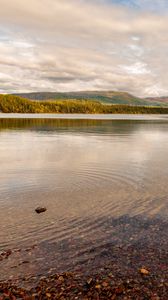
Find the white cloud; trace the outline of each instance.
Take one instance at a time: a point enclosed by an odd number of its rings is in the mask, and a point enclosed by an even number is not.
[[[160,15],[144,12],[134,11],[108,4],[97,3],[97,1],[57,0],[29,0],[28,2],[19,0],[0,0],[0,61],[1,79],[0,92],[51,91],[64,91],[96,89],[125,90],[140,96],[156,95],[156,85],[159,95],[168,94],[168,79],[166,75],[168,66],[167,59],[167,51],[168,37],[167,33],[168,19],[166,14]]]
[[[136,62],[135,64],[131,65],[124,66],[126,65],[121,66],[121,69],[125,71],[128,74],[140,75],[145,74],[150,74],[150,70],[147,69],[147,65],[141,62]]]

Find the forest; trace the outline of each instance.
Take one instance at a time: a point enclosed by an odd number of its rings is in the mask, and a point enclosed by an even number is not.
[[[138,106],[115,104],[103,104],[97,101],[85,100],[78,100],[74,99],[66,100],[54,100],[42,101],[30,100],[22,98],[18,96],[12,95],[0,95],[0,112],[3,113],[65,113],[63,114],[70,113],[97,114],[117,114],[115,113],[122,114],[168,114],[168,107],[150,106]]]

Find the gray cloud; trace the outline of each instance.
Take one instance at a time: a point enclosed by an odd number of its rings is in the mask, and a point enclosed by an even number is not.
[[[127,9],[106,3],[74,0],[29,0],[28,2],[19,0],[0,0],[0,93],[39,91],[64,91],[104,89],[113,90],[125,90],[140,96],[157,95],[168,95],[167,60],[168,33],[167,35],[168,15]]]

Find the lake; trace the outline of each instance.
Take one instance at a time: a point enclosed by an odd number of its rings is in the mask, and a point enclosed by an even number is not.
[[[109,253],[103,254],[110,247],[124,247],[137,244],[142,247],[148,243],[154,248],[161,247],[167,247],[168,187],[168,116],[117,116],[70,116],[53,116],[45,115],[45,119],[40,116],[9,115],[7,119],[2,113],[0,119],[0,217],[0,252],[9,249],[14,249],[10,259],[2,261],[0,279],[13,278],[17,275],[42,274],[54,270],[69,270],[75,268],[89,268],[90,261],[95,267],[102,261],[112,259]],[[47,210],[44,214],[37,215],[34,211],[37,206],[46,206]]]

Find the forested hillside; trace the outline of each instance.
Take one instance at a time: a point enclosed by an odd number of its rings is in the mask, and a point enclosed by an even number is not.
[[[0,95],[0,112],[5,113],[89,113],[93,114],[98,113],[129,113],[136,114],[140,113],[145,114],[164,114],[168,113],[168,107],[161,107],[141,106],[119,105],[115,105],[101,104],[103,103],[87,100],[75,100],[77,99],[66,101],[67,100],[43,101],[35,101],[22,98],[18,96],[10,95]]]

